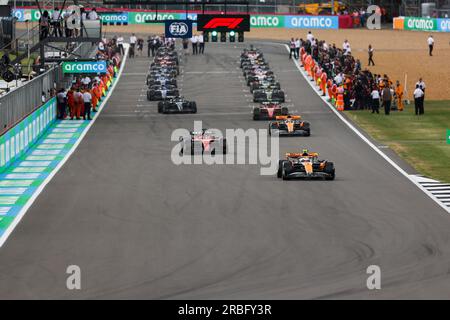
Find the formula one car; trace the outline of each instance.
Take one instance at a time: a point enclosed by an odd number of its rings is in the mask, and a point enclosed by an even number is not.
[[[199,132],[191,132],[189,137],[184,138],[180,138],[180,141],[183,142],[183,146],[180,152],[181,154],[185,153],[189,154],[201,154],[208,153],[213,154],[220,153],[227,154],[227,149],[226,138],[221,137],[217,135],[214,131],[207,129],[203,129]]]
[[[179,92],[177,88],[175,86],[169,85],[163,85],[165,86],[158,85],[154,85],[148,88],[150,89],[147,92],[147,100],[152,101],[162,100],[166,99],[170,97],[175,97],[179,96]]]
[[[254,59],[249,59],[241,60],[241,64],[240,66],[243,70],[250,67],[255,66],[269,66],[269,63],[264,60],[264,58],[258,58]]]
[[[178,66],[179,64],[179,62],[178,57],[174,56],[166,55],[155,56],[153,63],[152,61],[151,66],[158,65],[164,65],[162,64],[169,65],[174,65]]]
[[[263,68],[267,70],[268,68],[269,70],[269,64],[263,59],[261,60],[248,60],[243,62],[242,65],[242,70],[243,72],[247,72],[253,69]]]
[[[149,87],[155,85],[172,85],[176,87],[177,85],[177,80],[174,78],[170,77],[156,76],[152,76],[148,75],[147,78],[147,84]]]
[[[263,90],[267,89],[274,90],[281,90],[281,88],[280,83],[274,80],[274,77],[267,77],[262,80],[257,80],[250,83],[250,92],[253,93],[255,89],[256,90]]]
[[[302,121],[300,116],[296,115],[288,115],[286,116],[276,116],[276,121],[270,122],[269,125],[269,135],[288,136],[310,136],[310,125],[308,122]]]
[[[175,77],[178,75],[176,69],[168,68],[162,68],[160,69],[150,70],[149,75],[155,77],[159,76],[170,77]]]
[[[271,89],[267,88],[269,89],[258,89],[253,91],[253,101],[256,102],[277,102],[281,103],[285,102],[285,96],[284,91],[276,89]]]
[[[270,79],[274,78],[274,75],[272,71],[268,71],[268,72],[263,71],[263,72],[254,73],[250,74],[246,77],[246,82],[249,87],[252,84],[250,83],[263,81],[266,79]]]
[[[286,153],[286,160],[279,160],[279,164],[277,173],[277,177],[286,180],[299,178],[297,179],[320,178],[327,180],[335,180],[335,170],[333,162],[330,162],[326,160],[318,160],[318,153],[309,153],[307,149],[300,153]]]
[[[251,44],[250,49],[245,48],[241,54],[241,59],[251,58],[255,58],[259,57],[263,58],[263,54],[259,49],[255,49]]]
[[[252,76],[267,76],[274,75],[273,71],[271,71],[269,67],[265,66],[261,66],[257,65],[259,66],[253,66],[244,70],[243,71],[243,76],[247,79]]]
[[[277,115],[278,116],[282,116],[282,115],[286,116],[289,114],[288,109],[287,107],[283,107],[279,104],[275,103],[271,103],[265,102],[267,103],[263,103],[259,106],[254,108],[253,111],[253,120],[275,120]]]
[[[158,102],[158,113],[162,113],[166,114],[171,113],[196,113],[197,111],[197,107],[196,102],[192,101],[188,101],[186,100],[182,97],[175,97],[170,99]]]
[[[171,63],[162,62],[157,64],[152,64],[152,66],[150,68],[150,72],[176,72],[176,75],[180,74],[179,73],[179,66],[178,66],[174,63],[171,62]]]

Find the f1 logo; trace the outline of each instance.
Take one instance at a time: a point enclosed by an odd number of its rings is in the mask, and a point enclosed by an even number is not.
[[[206,29],[213,29],[222,27],[226,27],[229,29],[234,29],[238,27],[239,25],[243,20],[243,18],[213,18],[203,27]]]
[[[227,32],[231,31],[240,32],[246,32],[250,31],[250,15],[229,15],[199,14],[197,17],[197,31],[208,31]]]

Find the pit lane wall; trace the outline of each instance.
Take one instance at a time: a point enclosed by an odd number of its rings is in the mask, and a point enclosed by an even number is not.
[[[423,31],[428,32],[450,32],[450,18],[436,18],[414,17],[398,17],[394,19],[393,24],[393,28],[399,30]]]
[[[271,15],[262,14],[258,15],[251,15],[250,22],[252,28],[297,28],[320,29],[338,29],[340,22],[338,16],[319,16],[297,15]],[[197,20],[197,13],[193,12],[189,13],[181,12],[159,12],[157,13],[149,11],[126,11],[114,13],[108,12],[103,14],[100,10],[99,15],[104,23],[125,25],[128,24],[146,24],[145,20],[166,20],[182,20],[187,18],[193,20]],[[19,8],[13,12],[18,21],[22,22],[27,20],[35,22],[40,20],[40,13],[38,9]]]
[[[52,98],[39,108],[30,114],[14,127],[3,134],[0,138],[0,174],[13,162],[25,154],[30,147],[41,137],[56,119],[56,99]]]

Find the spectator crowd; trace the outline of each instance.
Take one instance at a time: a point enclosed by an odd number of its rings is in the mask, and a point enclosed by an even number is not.
[[[82,7],[77,10],[62,10],[56,6],[51,13],[48,10],[44,10],[39,20],[39,29],[40,41],[51,35],[55,37],[67,37],[65,38],[77,37],[81,35],[80,31],[84,21],[89,20],[99,20],[99,16],[95,8],[88,10]]]
[[[109,88],[120,66],[122,57],[117,41],[116,37],[110,40],[104,39],[99,43],[96,58],[100,60],[105,60],[107,64],[107,71],[103,74],[85,74],[74,77],[70,88],[60,88],[56,94],[57,108],[57,118],[62,120],[67,118],[79,120],[82,119],[87,120],[91,120],[91,111],[96,112],[99,105]]]
[[[340,48],[335,43],[331,44],[317,38],[309,31],[305,40],[301,39],[297,40],[291,39],[289,43],[290,51],[289,58],[299,56],[300,61],[310,77],[319,87],[322,91],[324,96],[328,95],[330,101],[340,110],[355,110],[368,109],[375,113],[379,113],[379,107],[384,108],[385,115],[389,115],[392,109],[403,111],[405,96],[404,89],[399,81],[394,81],[386,74],[376,74],[362,67],[361,61],[353,56],[349,41],[345,40]],[[425,90],[425,83],[420,79],[416,86],[414,94],[416,109],[416,114],[424,114],[423,109]],[[368,51],[369,64],[374,65],[374,48],[369,44]],[[297,41],[300,41],[300,49],[297,53]]]

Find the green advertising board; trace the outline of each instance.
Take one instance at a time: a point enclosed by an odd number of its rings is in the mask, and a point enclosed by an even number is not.
[[[98,61],[75,61],[63,62],[62,68],[64,74],[89,74],[87,73],[95,74],[99,73],[100,74],[104,74],[107,70],[107,66],[104,60]]]
[[[450,144],[450,129],[447,129],[446,136],[447,145],[448,144]]]
[[[183,19],[179,13],[165,13],[167,12],[157,14],[154,12],[129,12],[128,14],[128,18],[129,24],[145,24],[147,19],[148,20],[155,20],[156,17],[157,19],[158,20],[174,20]]]
[[[277,28],[284,27],[284,18],[286,17],[279,15],[274,16],[272,15],[252,15],[250,18],[250,23],[251,27],[256,28]]]
[[[406,30],[423,31],[437,31],[438,27],[436,19],[429,18],[411,17],[406,17],[404,21],[404,29]]]

